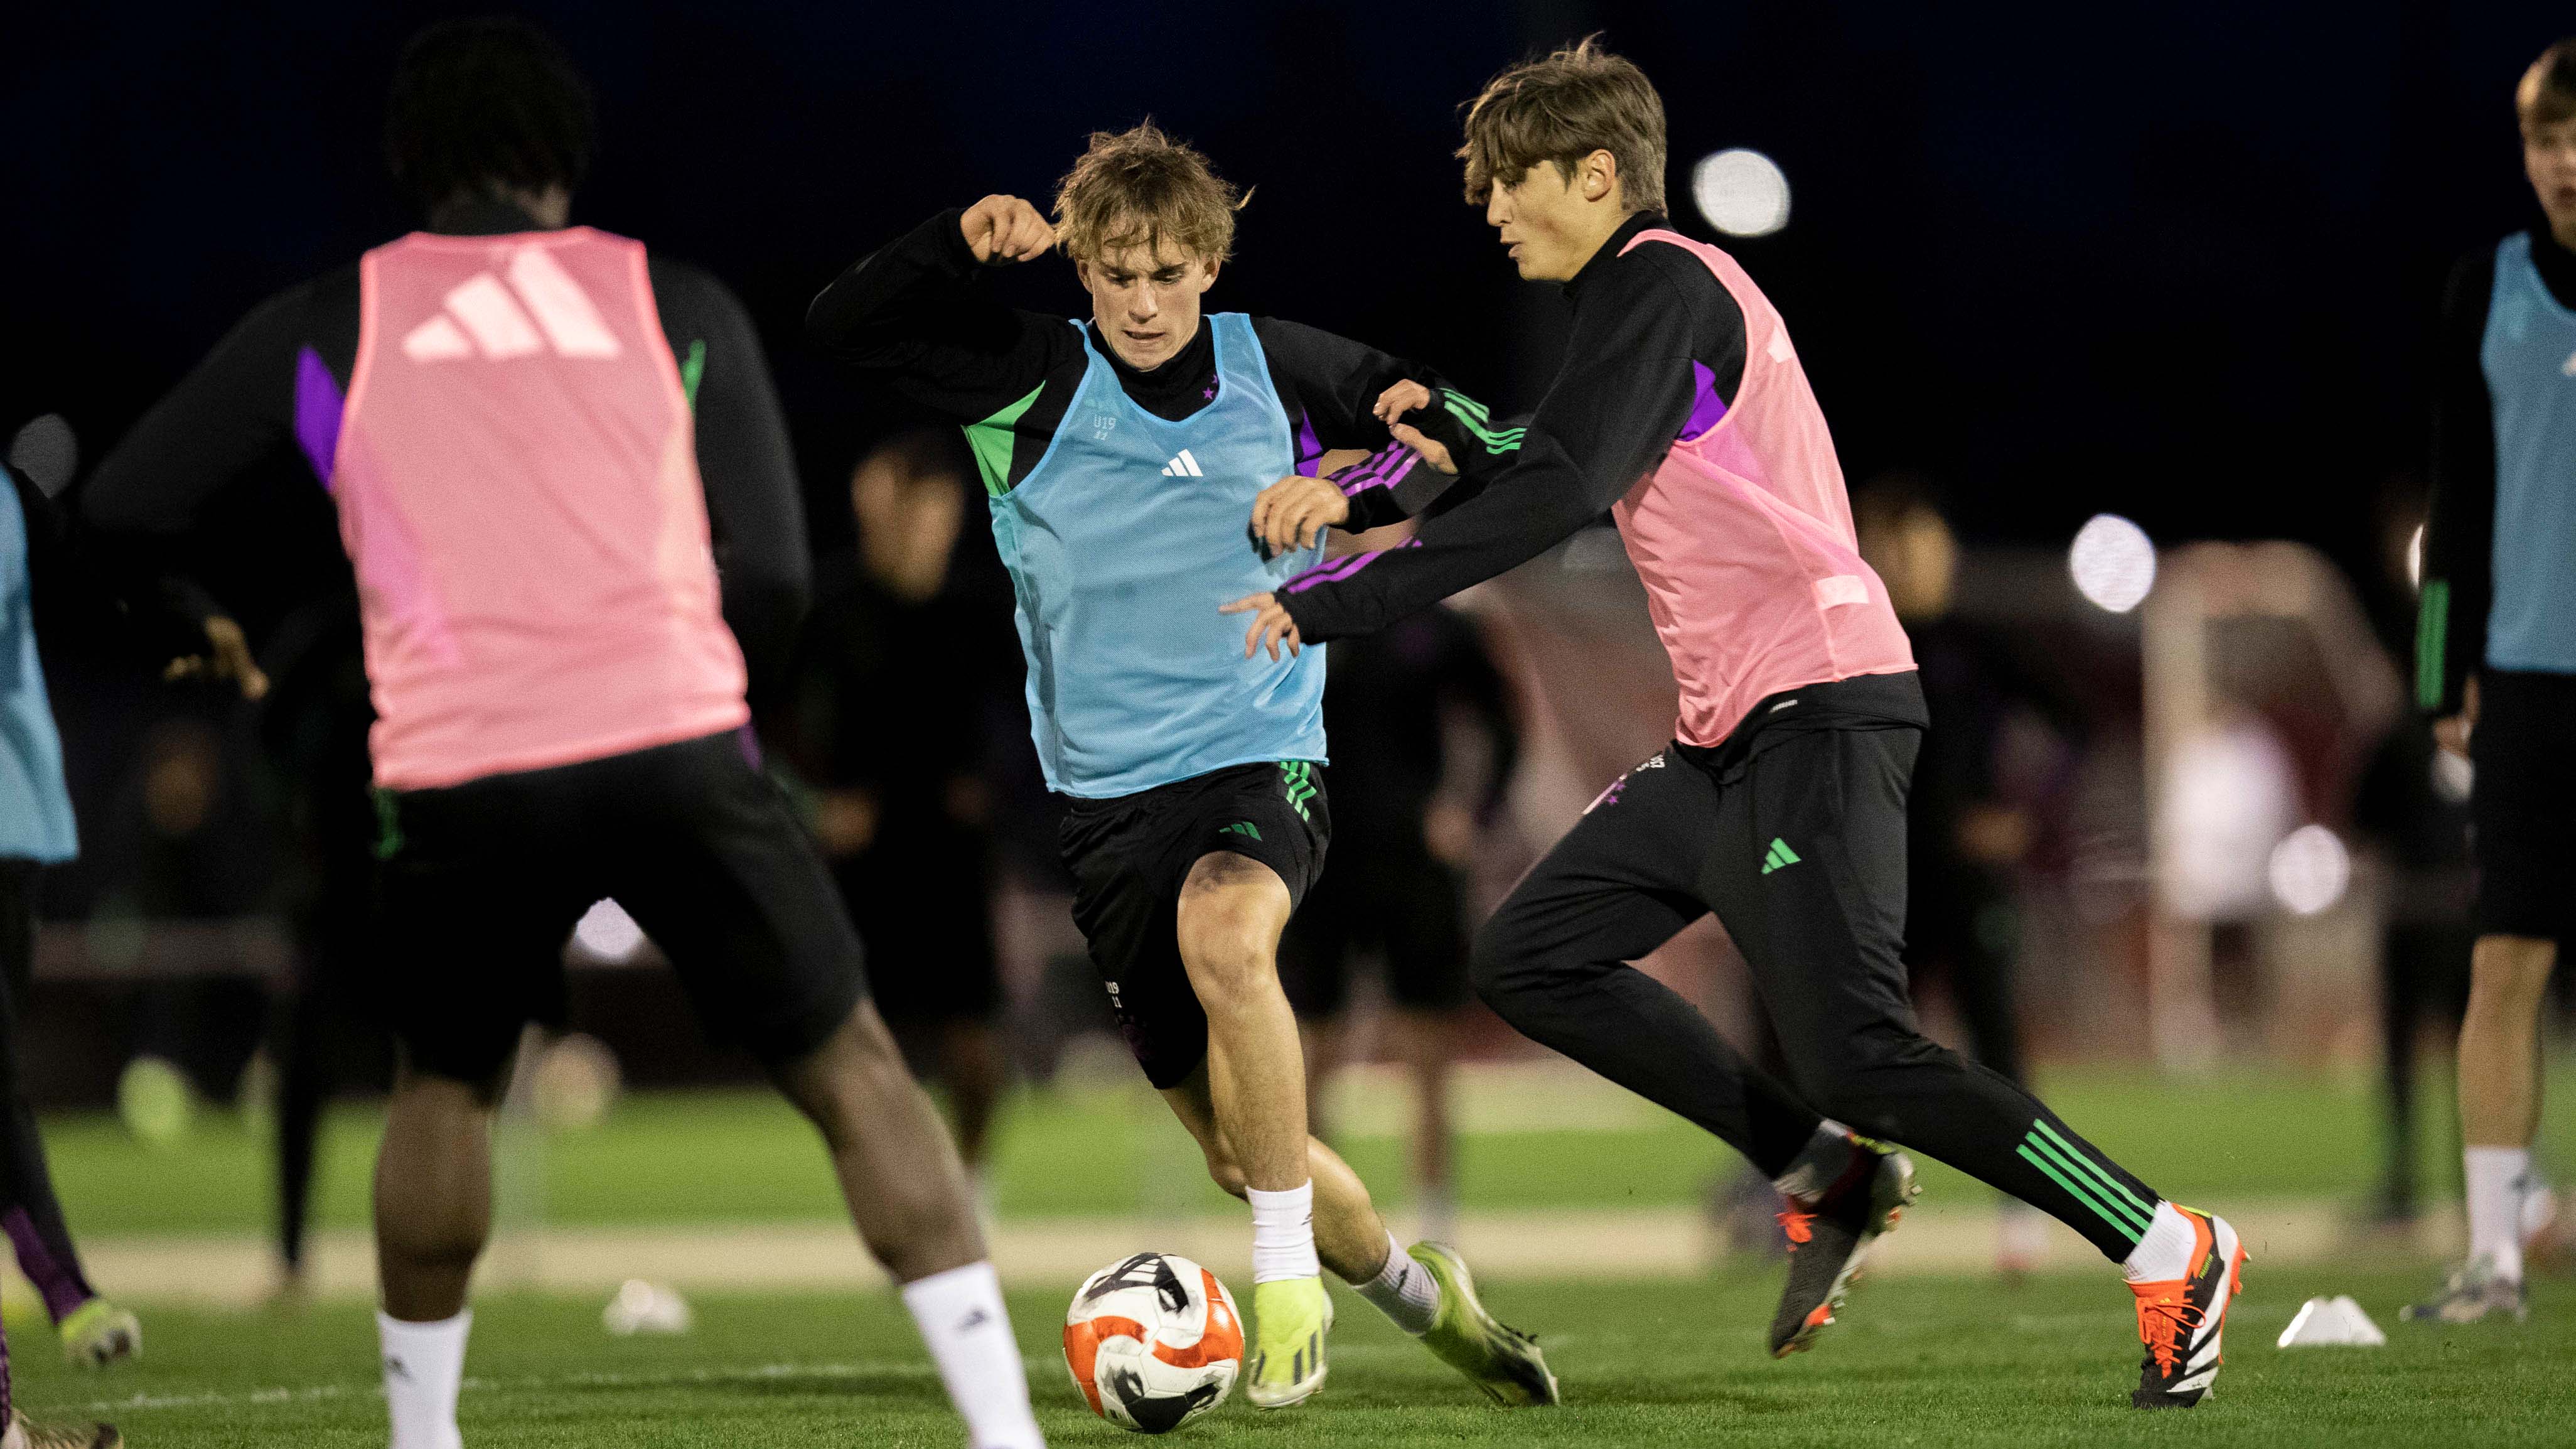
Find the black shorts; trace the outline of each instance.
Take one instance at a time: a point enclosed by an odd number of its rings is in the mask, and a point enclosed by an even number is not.
[[[2480,709],[2470,742],[2475,771],[2471,805],[2473,851],[2479,871],[2477,918],[2479,934],[2562,940],[2576,938],[2576,741],[2570,741],[2569,722],[2576,719],[2576,675],[2486,670],[2479,675]]]
[[[1309,761],[1238,765],[1117,799],[1072,801],[1060,830],[1060,851],[1075,880],[1074,913],[1124,1036],[1151,1083],[1160,1090],[1178,1086],[1200,1065],[1206,1050],[1206,1019],[1178,953],[1177,916],[1181,887],[1194,863],[1210,854],[1232,851],[1273,869],[1300,905],[1321,873],[1331,830],[1321,767]]]
[[[1463,1008],[1471,998],[1463,896],[1457,871],[1433,857],[1416,834],[1412,840],[1379,842],[1344,836],[1337,870],[1318,882],[1286,933],[1280,956],[1281,980],[1292,1006],[1301,1017],[1330,1019],[1347,1008],[1354,957],[1367,953],[1380,956],[1389,999],[1397,1006],[1413,1011],[1442,1012]]]
[[[671,961],[710,1036],[737,1041],[767,1064],[791,1062],[821,1044],[866,993],[860,946],[817,852],[777,786],[749,762],[735,733],[727,733],[570,765],[494,776],[450,788],[386,793],[375,928],[392,1022],[416,1070],[471,1083],[489,1080],[507,1062],[526,1021],[561,1022],[564,1002],[563,951],[571,927],[600,898],[616,899]]]

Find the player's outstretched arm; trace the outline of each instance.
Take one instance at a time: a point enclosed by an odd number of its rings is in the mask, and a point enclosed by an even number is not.
[[[1366,633],[1533,558],[1595,520],[1661,460],[1689,416],[1696,394],[1692,361],[1732,349],[1740,359],[1743,333],[1740,311],[1712,306],[1702,293],[1723,290],[1696,262],[1650,254],[1622,259],[1586,291],[1558,378],[1503,464],[1479,492],[1425,522],[1415,538],[1397,548],[1334,561],[1294,578],[1271,596],[1236,601],[1229,608],[1254,614],[1246,652],[1284,642],[1294,647]],[[1383,404],[1421,400],[1408,393]]]
[[[994,297],[981,281],[988,268],[1042,258],[1054,245],[1054,232],[1034,206],[1019,198],[996,195],[966,208],[944,211],[853,264],[818,295],[807,311],[807,332],[821,347],[939,415],[972,424],[1025,395],[1081,343],[1061,317],[1015,310]]]

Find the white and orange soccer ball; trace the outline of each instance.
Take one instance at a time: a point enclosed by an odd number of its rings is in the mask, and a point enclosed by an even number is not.
[[[1242,1321],[1231,1296],[1210,1270],[1180,1256],[1146,1252],[1100,1270],[1083,1283],[1067,1313],[1063,1342],[1068,1369],[1093,1410],[1113,1423],[1141,1433],[1168,1433],[1223,1403],[1240,1372],[1244,1345]]]

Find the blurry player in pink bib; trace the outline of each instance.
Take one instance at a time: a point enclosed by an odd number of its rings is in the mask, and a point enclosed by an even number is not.
[[[1023,1368],[953,1148],[868,998],[859,944],[813,845],[750,743],[748,698],[785,658],[809,572],[798,490],[756,334],[722,285],[631,240],[566,224],[592,136],[589,92],[558,47],[523,21],[495,19],[433,25],[407,45],[393,87],[387,150],[429,225],[258,309],[103,464],[82,500],[90,524],[146,552],[188,532],[229,481],[273,454],[301,454],[333,504],[357,585],[375,722],[369,744],[381,823],[374,962],[404,1055],[375,1172],[381,1340],[392,1449],[457,1449],[471,1271],[490,1226],[489,1120],[525,1022],[561,1017],[565,938],[594,901],[616,898],[670,958],[710,1031],[740,1041],[821,1132],[865,1245],[898,1282],[977,1449],[1039,1449]]]
[[[1834,444],[1781,316],[1731,256],[1677,233],[1662,216],[1665,133],[1661,100],[1638,68],[1589,42],[1499,74],[1468,111],[1466,183],[1525,278],[1561,283],[1574,308],[1568,355],[1526,428],[1501,428],[1470,398],[1406,382],[1378,403],[1399,436],[1479,490],[1429,519],[1406,547],[1336,562],[1225,608],[1253,614],[1247,652],[1364,634],[1538,555],[1610,512],[1641,581],[1680,688],[1675,742],[1609,786],[1574,829],[1525,877],[1479,935],[1473,977],[1482,999],[1524,1033],[1702,1126],[1745,1153],[1788,1199],[1789,1278],[1768,1339],[1775,1356],[1804,1349],[1832,1318],[1864,1253],[1916,1192],[1910,1163],[1879,1140],[1924,1150],[2059,1217],[2125,1268],[2147,1354],[2132,1402],[2145,1409],[2197,1404],[2214,1378],[2243,1251],[2228,1223],[2166,1201],[2009,1080],[1971,1065],[1920,1034],[1903,969],[1908,785],[1927,717],[1910,647],[1882,582],[1861,558]],[[1628,965],[1713,911],[1747,960],[1796,1082],[1769,1080],[1681,998]],[[1289,478],[1256,503],[1254,524],[1275,548],[1348,517],[1336,490]]]

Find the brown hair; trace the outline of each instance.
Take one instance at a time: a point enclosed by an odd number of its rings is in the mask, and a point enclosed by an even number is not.
[[[1093,132],[1085,151],[1059,183],[1054,220],[1067,256],[1095,262],[1109,251],[1137,245],[1156,253],[1167,236],[1189,255],[1213,265],[1230,257],[1236,214],[1247,198],[1214,172],[1207,158],[1189,145],[1164,133],[1149,119],[1124,132]]]
[[[1499,72],[1467,107],[1464,145],[1455,153],[1465,161],[1466,199],[1482,205],[1495,185],[1513,186],[1537,163],[1552,160],[1569,180],[1584,157],[1604,149],[1615,159],[1624,202],[1631,211],[1663,211],[1667,127],[1660,97],[1637,65],[1604,49],[1597,34],[1571,47]]]
[[[2562,39],[2545,50],[2526,72],[2516,89],[2516,108],[2519,121],[2526,126],[2555,124],[2576,116],[2576,38]]]

